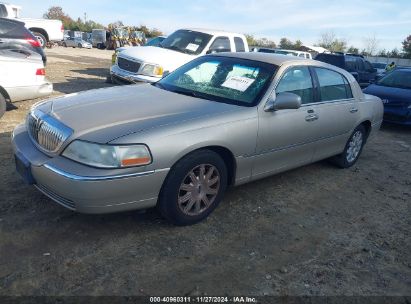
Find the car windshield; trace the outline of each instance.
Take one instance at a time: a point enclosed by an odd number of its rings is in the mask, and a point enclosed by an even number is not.
[[[178,69],[155,84],[158,87],[174,92],[195,97],[200,98],[243,106],[253,106],[257,104],[269,85],[277,66],[270,64],[256,61],[230,57],[208,56],[204,56],[192,61]]]
[[[384,77],[377,82],[377,85],[385,86],[390,87],[402,88],[407,89],[411,89],[411,69],[409,70],[395,70]]]
[[[161,42],[160,46],[164,48],[188,54],[197,55],[201,53],[207,45],[210,40],[211,40],[212,36],[208,34],[187,30],[178,30],[169,36]]]

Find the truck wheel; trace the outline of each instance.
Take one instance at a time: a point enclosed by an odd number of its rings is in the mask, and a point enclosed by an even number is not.
[[[332,158],[331,161],[336,165],[341,168],[348,168],[354,165],[358,159],[362,151],[364,145],[366,141],[366,131],[363,125],[359,125],[353,132],[350,137],[344,149],[343,153]]]
[[[6,101],[3,95],[0,92],[0,119],[3,116],[6,111],[7,107]]]
[[[47,43],[47,40],[43,34],[37,32],[33,32],[33,34],[38,40],[39,41],[42,48],[45,48]]]
[[[227,186],[227,169],[225,164],[221,157],[215,152],[208,150],[199,150],[188,155],[176,163],[169,173],[164,183],[159,197],[159,201],[157,206],[161,214],[173,224],[182,226],[194,224],[206,218],[218,205],[222,199]]]

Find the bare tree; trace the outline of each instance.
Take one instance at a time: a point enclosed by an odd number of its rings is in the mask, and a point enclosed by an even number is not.
[[[364,38],[364,42],[363,40],[364,45],[364,49],[367,54],[371,56],[372,56],[377,53],[379,42],[374,33],[374,35],[369,37]]]
[[[317,43],[317,46],[320,46],[331,51],[338,52],[344,52],[347,47],[347,42],[345,39],[341,39],[337,38],[335,33],[332,31],[328,31],[322,33]]]

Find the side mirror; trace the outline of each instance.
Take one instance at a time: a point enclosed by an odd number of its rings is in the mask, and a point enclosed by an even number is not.
[[[280,110],[287,109],[297,109],[301,107],[301,97],[293,93],[286,92],[282,92],[275,96],[271,96],[269,100],[263,109],[267,112]]]
[[[164,78],[170,74],[170,71],[166,70],[168,71],[164,71],[162,77],[163,78]]]

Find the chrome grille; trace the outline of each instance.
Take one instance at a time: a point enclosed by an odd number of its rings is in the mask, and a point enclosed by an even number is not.
[[[122,69],[133,73],[137,73],[139,71],[141,64],[141,63],[125,59],[126,58],[118,57],[118,66]]]
[[[29,132],[31,139],[35,142],[38,147],[47,152],[56,152],[70,135],[74,132],[69,128],[54,118],[38,110],[35,110],[29,113],[27,121],[27,128]]]

